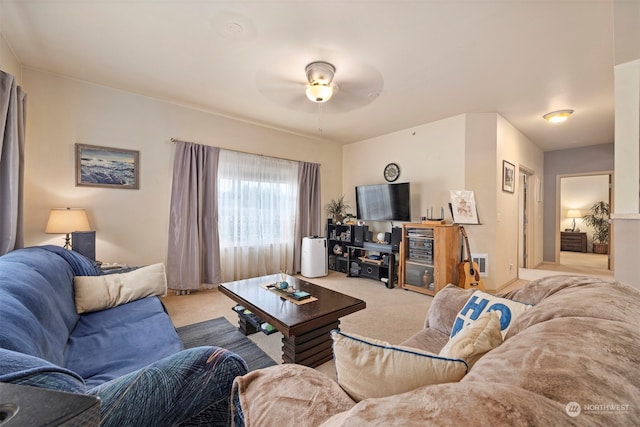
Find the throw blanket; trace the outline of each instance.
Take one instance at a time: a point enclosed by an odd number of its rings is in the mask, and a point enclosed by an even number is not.
[[[96,263],[95,263],[88,258],[74,251],[65,249],[62,247],[51,245],[45,245],[34,248],[40,248],[54,253],[65,259],[69,263],[73,270],[75,276],[91,276],[100,275],[101,271]]]
[[[57,365],[64,366],[66,345],[69,336],[79,320],[79,316],[76,311],[73,294],[73,275],[99,275],[100,271],[91,260],[78,253],[57,246],[49,245],[15,250],[0,257],[0,335],[0,348],[38,357]]]

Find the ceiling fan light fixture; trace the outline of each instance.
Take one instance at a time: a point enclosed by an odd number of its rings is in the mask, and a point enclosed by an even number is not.
[[[558,123],[566,121],[569,117],[574,111],[575,110],[570,109],[566,109],[564,110],[560,110],[551,112],[544,115],[542,117],[549,122],[554,123]]]
[[[306,89],[306,94],[309,100],[313,102],[319,103],[323,103],[327,101],[332,97],[333,93],[333,88],[331,85],[322,83],[316,83],[312,84],[309,84]]]
[[[318,61],[308,64],[305,68],[305,72],[307,77],[308,83],[306,90],[306,94],[309,100],[318,103],[323,103],[329,100],[333,96],[334,91],[332,83],[335,73],[335,67],[330,63],[322,61]]]

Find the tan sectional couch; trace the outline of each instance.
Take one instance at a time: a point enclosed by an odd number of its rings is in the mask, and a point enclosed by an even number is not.
[[[554,276],[535,281],[518,290],[497,296],[534,305],[514,319],[501,345],[482,356],[459,382],[424,386],[405,393],[354,402],[336,382],[315,370],[297,365],[280,365],[252,372],[236,379],[234,386],[234,414],[237,425],[258,426],[354,426],[369,425],[392,426],[458,425],[491,426],[613,426],[640,425],[640,291],[629,285],[605,282],[596,278],[572,276]],[[456,316],[474,292],[450,285],[435,296],[428,313],[425,328],[402,344],[436,353],[447,343]]]

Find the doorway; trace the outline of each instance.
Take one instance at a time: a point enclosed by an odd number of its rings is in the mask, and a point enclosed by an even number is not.
[[[533,222],[529,220],[532,218],[532,192],[533,172],[528,170],[520,165],[519,170],[519,198],[518,200],[519,206],[518,210],[519,214],[518,221],[519,225],[518,254],[518,266],[521,268],[529,268],[534,265],[532,259],[533,253],[533,246],[534,236],[532,228]]]
[[[593,229],[587,227],[581,218],[588,213],[593,204],[602,201],[608,203],[611,212],[612,202],[612,174],[608,172],[587,174],[560,176],[558,181],[557,230],[560,235],[559,244],[556,248],[556,263],[560,267],[568,270],[601,275],[611,273],[611,239],[609,239],[609,250],[604,254],[598,254],[593,252]],[[578,240],[582,240],[582,245],[576,245]],[[611,232],[609,225],[609,237]]]

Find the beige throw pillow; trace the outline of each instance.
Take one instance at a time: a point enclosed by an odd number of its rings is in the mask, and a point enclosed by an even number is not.
[[[455,337],[451,338],[445,346],[438,355],[448,358],[461,359],[466,360],[470,368],[474,365],[479,358],[489,351],[499,346],[504,341],[500,329],[500,315],[495,311],[482,313],[479,318],[463,328]]]
[[[102,275],[98,276],[74,276],[75,303],[78,314],[88,312],[99,311],[150,296],[165,296],[167,291],[167,284],[164,263],[159,263],[140,268],[126,273]]]
[[[406,392],[427,385],[459,381],[467,373],[467,365],[463,360],[447,358],[409,347],[393,346],[385,342],[363,337],[353,334],[347,334],[336,330],[331,333],[333,341],[334,358],[338,383],[352,399],[357,402],[363,399],[388,396]]]

